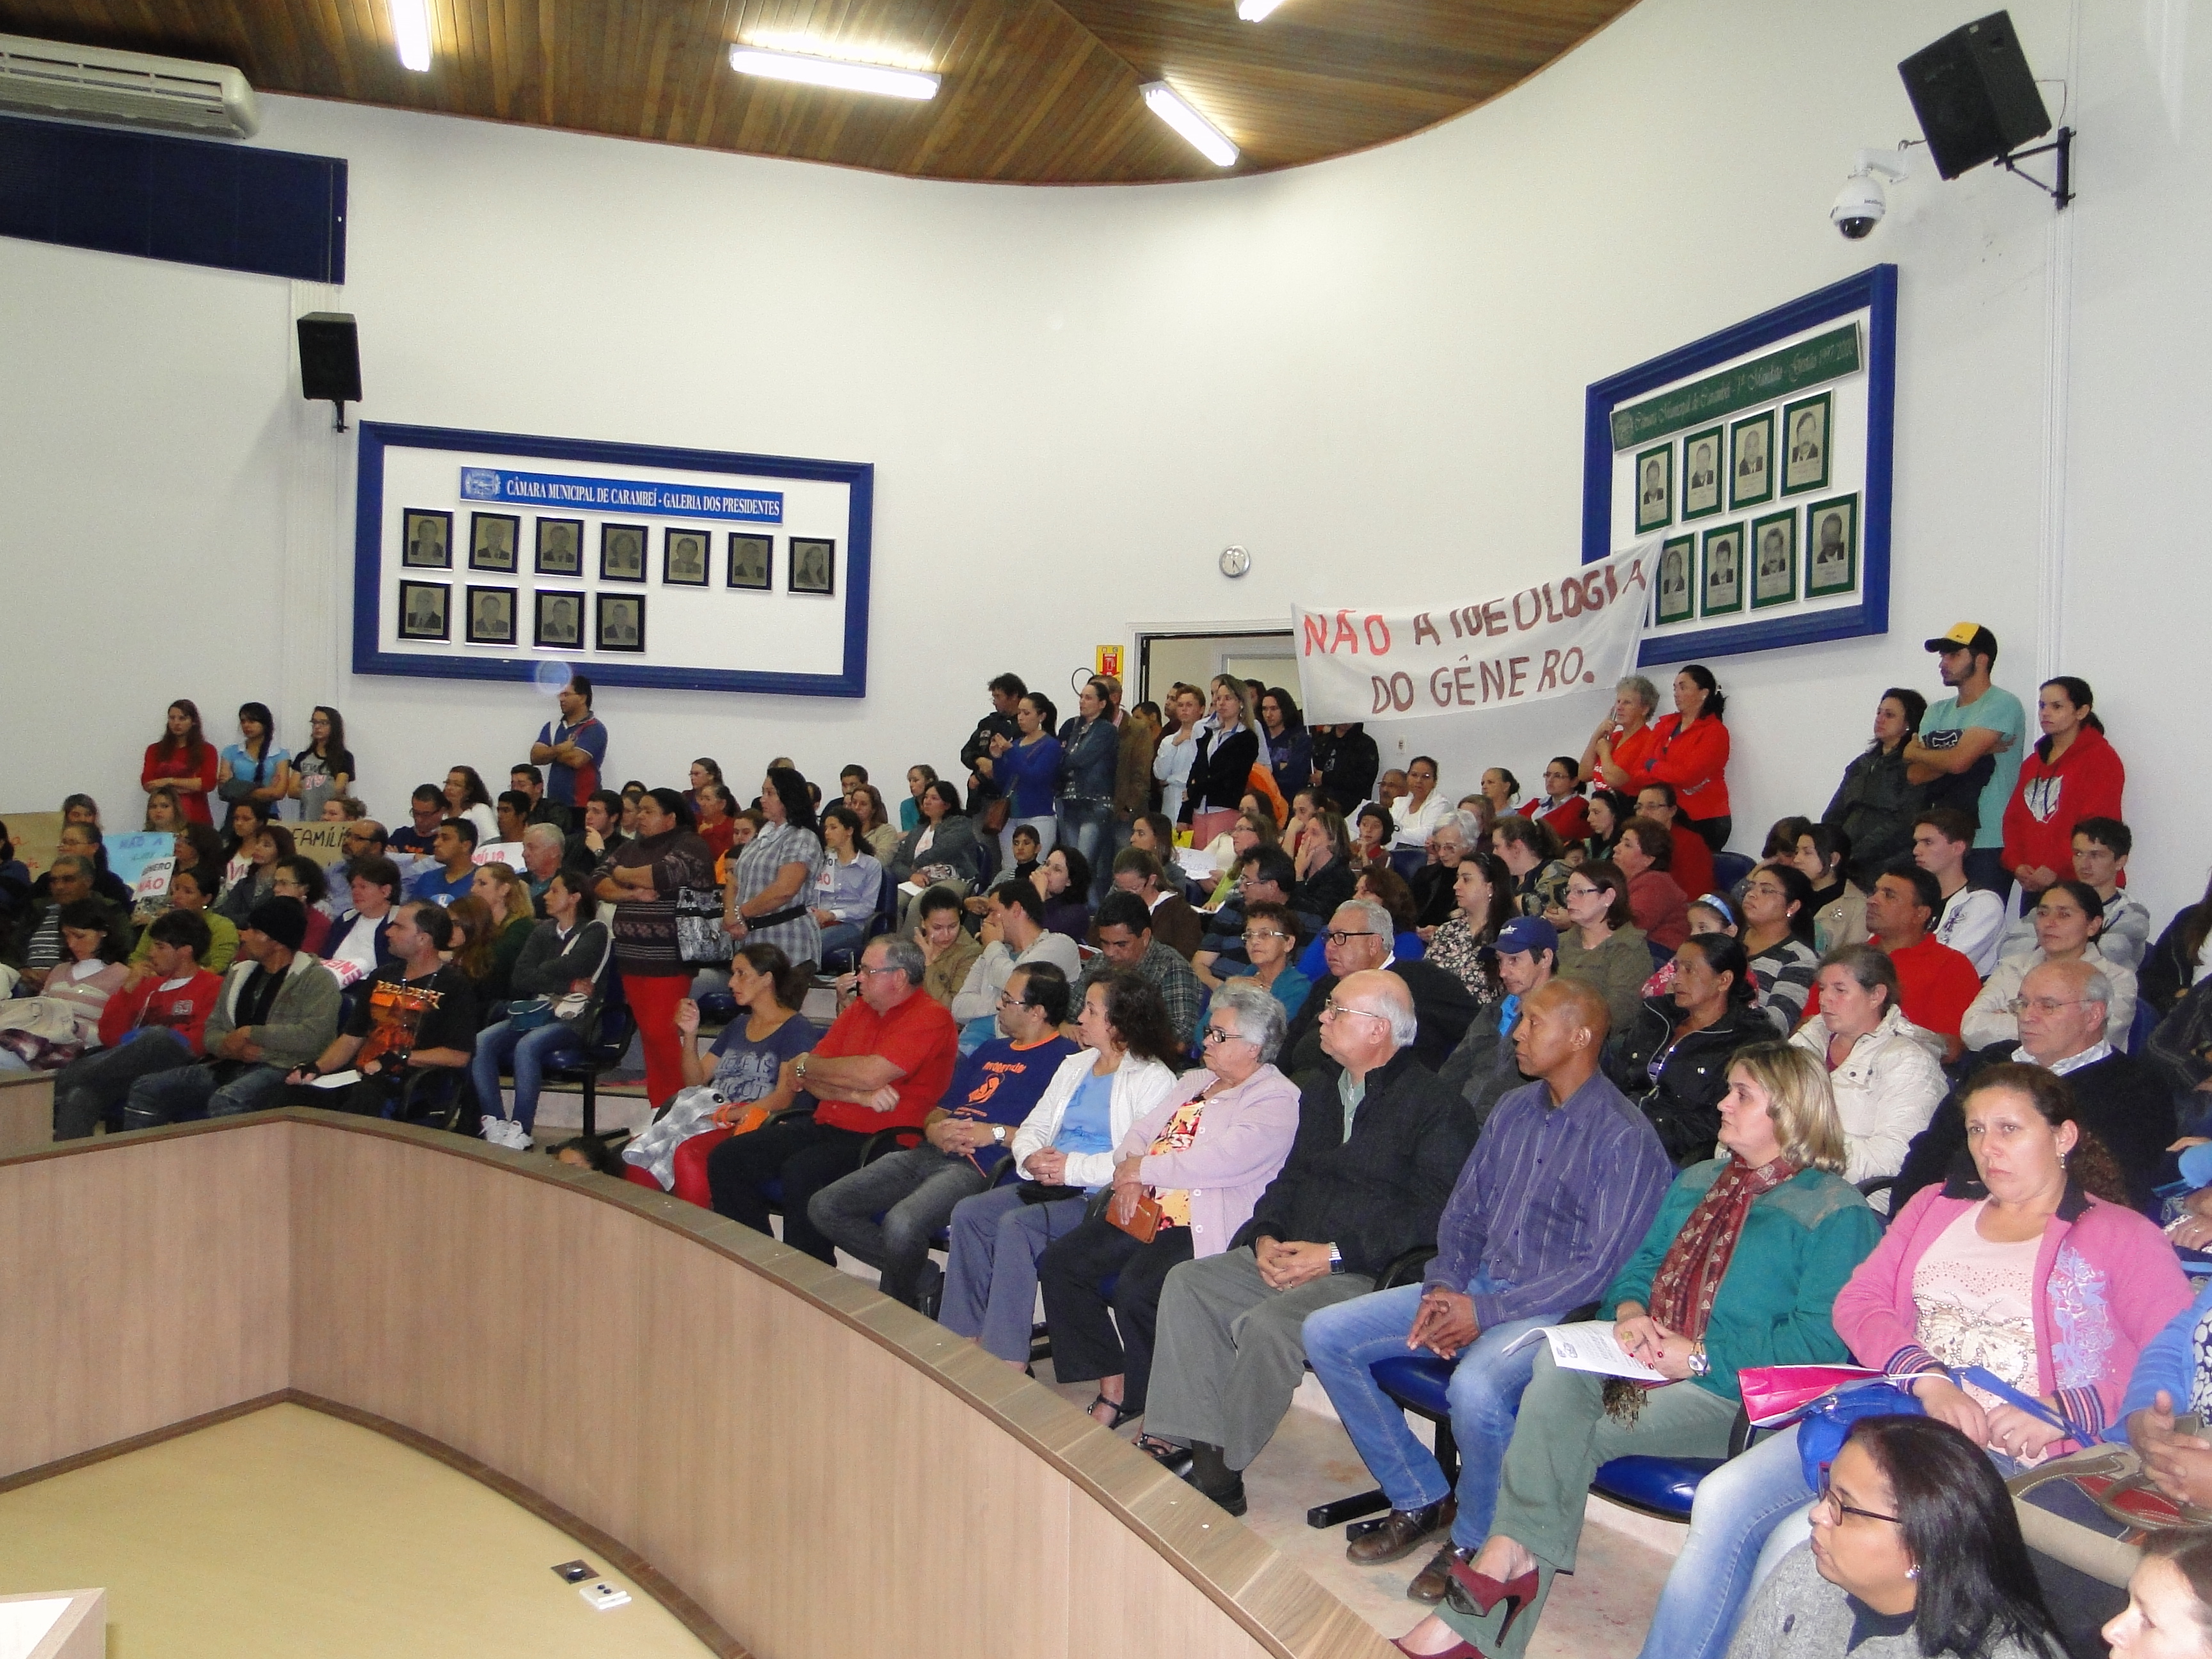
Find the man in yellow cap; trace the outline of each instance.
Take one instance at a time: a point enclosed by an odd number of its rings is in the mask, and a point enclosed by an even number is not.
[[[2024,708],[2016,696],[1993,685],[1990,677],[1999,643],[1989,628],[1963,621],[1924,645],[1938,655],[1941,678],[1955,695],[1929,706],[1904,756],[1911,783],[1931,785],[1928,805],[1954,807],[1976,822],[1975,837],[1964,866],[1972,884],[2007,896],[2014,879],[2002,863],[2002,813],[2018,778],[2027,726]]]

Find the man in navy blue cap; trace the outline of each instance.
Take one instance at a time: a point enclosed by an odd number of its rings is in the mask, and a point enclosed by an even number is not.
[[[1539,916],[1516,916],[1501,930],[1492,946],[1499,979],[1506,992],[1492,1018],[1479,1012],[1462,1041],[1438,1069],[1439,1079],[1460,1092],[1482,1124],[1505,1095],[1527,1082],[1515,1054],[1511,1036],[1526,999],[1554,976],[1559,939],[1552,923]]]

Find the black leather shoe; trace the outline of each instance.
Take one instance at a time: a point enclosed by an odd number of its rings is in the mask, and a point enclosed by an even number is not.
[[[1354,1565],[1376,1565],[1397,1561],[1412,1553],[1424,1540],[1453,1519],[1455,1501],[1449,1497],[1413,1510],[1392,1510],[1385,1518],[1362,1525],[1347,1546],[1346,1559]]]
[[[1457,1549],[1448,1542],[1409,1583],[1406,1593],[1407,1598],[1425,1605],[1435,1606],[1441,1602],[1451,1582],[1450,1569],[1455,1561],[1464,1563],[1472,1559],[1475,1551]]]
[[[1195,1488],[1234,1517],[1246,1514],[1248,1505],[1241,1472],[1228,1468],[1222,1448],[1195,1442],[1191,1448],[1193,1464],[1186,1478]]]

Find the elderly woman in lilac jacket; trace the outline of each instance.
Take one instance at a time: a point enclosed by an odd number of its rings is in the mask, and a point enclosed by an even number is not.
[[[1143,1413],[1158,1306],[1164,1279],[1172,1267],[1225,1250],[1289,1156],[1299,1121],[1299,1090],[1272,1064],[1287,1029],[1282,1004],[1256,981],[1231,979],[1214,993],[1202,1037],[1206,1065],[1184,1075],[1168,1098],[1133,1123],[1115,1150],[1115,1176],[1098,1210],[1048,1248],[1038,1266],[1057,1381],[1100,1382],[1092,1414],[1112,1428]],[[1143,1234],[1151,1216],[1146,1197],[1158,1206],[1157,1231]]]

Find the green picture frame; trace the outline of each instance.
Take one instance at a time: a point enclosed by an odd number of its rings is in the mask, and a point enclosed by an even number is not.
[[[1659,578],[1655,586],[1655,623],[1662,626],[1690,620],[1696,615],[1697,536],[1687,534],[1667,539],[1662,544],[1659,567]]]
[[[1674,449],[1671,441],[1638,453],[1630,480],[1635,504],[1634,524],[1638,536],[1662,528],[1674,522]]]
[[[1741,520],[1703,532],[1699,569],[1699,614],[1705,617],[1741,613],[1744,609],[1744,563],[1745,526]]]
[[[1794,507],[1752,520],[1747,545],[1750,575],[1750,606],[1753,611],[1795,603],[1798,591],[1798,547],[1797,515]]]
[[[1809,503],[1806,509],[1806,575],[1803,595],[1808,601],[1856,592],[1859,581],[1859,496],[1856,492]],[[1834,543],[1827,538],[1831,516],[1839,519],[1841,556],[1821,556]]]
[[[1729,507],[1735,509],[1763,504],[1775,498],[1775,476],[1773,468],[1775,412],[1771,409],[1729,424]]]
[[[1784,497],[1827,489],[1832,443],[1832,407],[1831,393],[1826,391],[1783,405],[1780,431],[1782,446],[1780,490]]]
[[[1680,520],[1685,523],[1716,515],[1726,507],[1724,483],[1727,451],[1725,425],[1718,424],[1687,435],[1682,442],[1682,483],[1679,495]],[[1698,453],[1702,447],[1705,453],[1703,472],[1699,471]]]

